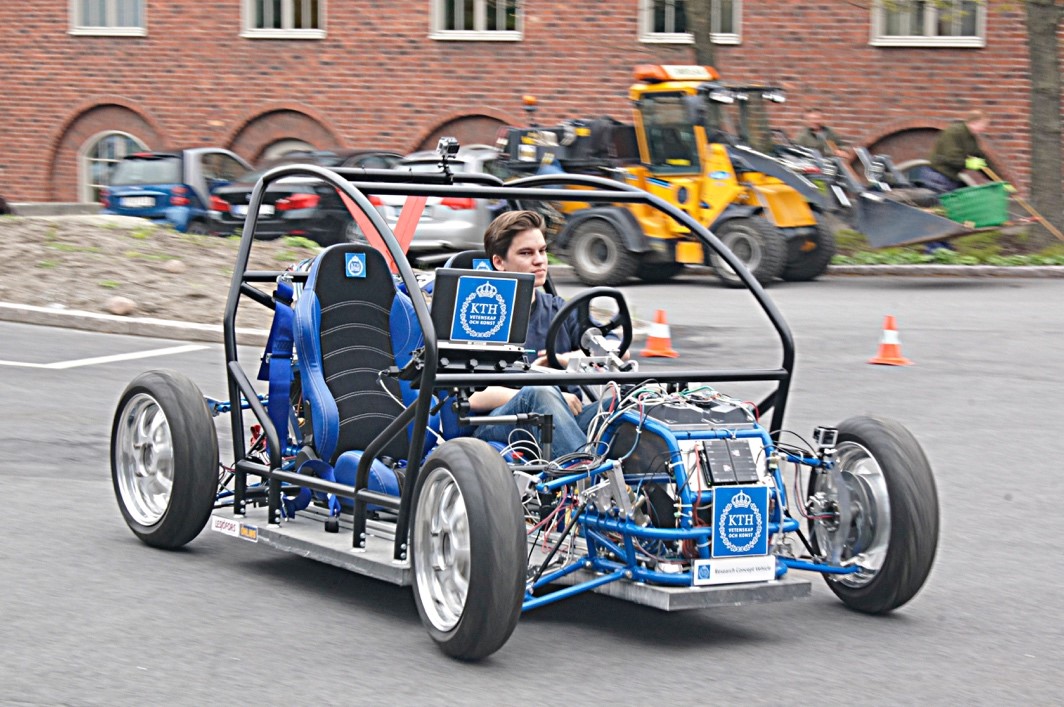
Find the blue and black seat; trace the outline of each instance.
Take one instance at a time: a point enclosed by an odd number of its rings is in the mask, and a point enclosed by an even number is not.
[[[308,448],[298,471],[352,486],[362,452],[417,396],[407,383],[381,373],[391,367],[406,365],[414,349],[422,345],[422,334],[410,300],[398,290],[384,257],[370,246],[359,244],[340,244],[324,250],[312,264],[302,293],[295,306],[295,337],[305,416],[311,424],[304,440]],[[371,467],[369,489],[399,495],[401,476],[396,470],[401,469],[410,449],[408,435],[398,435],[387,443]],[[330,509],[339,512],[339,501],[329,498]],[[380,456],[395,460],[391,466],[380,461]],[[431,434],[426,441],[427,447],[436,440]]]

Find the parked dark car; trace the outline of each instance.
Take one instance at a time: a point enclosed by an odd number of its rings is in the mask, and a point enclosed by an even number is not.
[[[303,236],[324,245],[350,240],[355,232],[354,220],[334,189],[315,179],[300,177],[294,177],[274,182],[267,191],[260,207],[255,238],[267,240],[287,235]],[[292,153],[264,163],[242,175],[231,184],[214,192],[210,204],[211,232],[228,235],[243,227],[252,190],[263,172],[278,166],[289,164],[312,164],[325,167],[361,167],[369,169],[391,169],[403,158],[399,153],[371,150],[347,150]]]
[[[211,193],[250,169],[250,165],[233,152],[218,148],[192,148],[183,150],[140,152],[127,156],[117,163],[111,173],[109,186],[101,192],[102,213],[142,217],[171,226],[178,231],[205,234],[210,232],[208,212]]]

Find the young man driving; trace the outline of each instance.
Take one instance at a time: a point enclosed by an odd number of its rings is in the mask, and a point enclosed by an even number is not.
[[[484,248],[495,269],[500,271],[532,273],[536,278],[525,348],[536,352],[534,365],[546,365],[546,335],[551,322],[564,304],[564,299],[540,290],[547,278],[548,264],[543,218],[534,211],[514,211],[503,213],[490,224],[484,235]],[[580,450],[587,443],[586,430],[601,406],[597,403],[584,405],[578,396],[553,386],[528,386],[520,389],[500,386],[491,386],[470,396],[470,409],[474,414],[507,415],[530,413],[549,414],[553,416],[552,456],[559,457]],[[534,430],[522,424],[522,433],[513,436],[514,424],[478,425],[473,433],[477,438],[509,444],[528,439]],[[575,317],[570,317],[558,333],[556,345],[559,360],[564,364],[578,346],[581,332]]]

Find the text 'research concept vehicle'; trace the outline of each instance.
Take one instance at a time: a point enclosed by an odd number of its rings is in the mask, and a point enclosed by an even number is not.
[[[590,175],[530,176],[505,185],[486,174],[371,172],[288,164],[265,173],[253,193],[223,320],[229,402],[208,398],[183,374],[161,370],[141,374],[122,392],[113,421],[110,458],[116,496],[127,525],[147,545],[169,549],[187,545],[206,527],[413,589],[417,609],[431,638],[449,655],[470,661],[488,656],[508,642],[522,613],[590,591],[668,611],[790,600],[810,594],[809,573],[820,574],[845,605],[869,614],[888,613],[912,599],[929,575],[938,542],[938,502],[931,468],[917,440],[899,423],[866,415],[815,428],[807,440],[783,427],[795,357],[791,331],[758,282],[718,238],[674,204],[635,187]],[[567,301],[548,331],[548,358],[557,364],[558,331],[571,315],[580,323],[583,358],[572,357],[565,370],[526,366],[523,343],[534,285],[531,274],[492,271],[481,253],[459,257],[430,281],[412,269],[401,245],[412,237],[418,203],[435,196],[508,201],[515,205],[572,198],[587,203],[619,203],[660,210],[680,223],[735,270],[779,339],[780,365],[763,368],[666,368],[647,375],[623,355],[632,343],[633,324],[622,292],[604,286],[585,291]],[[273,181],[294,175],[318,178],[345,196],[370,243],[340,243],[288,271],[248,271],[258,205]],[[489,385],[579,387],[601,404],[583,449],[561,457],[552,454],[552,417],[534,413],[505,417],[470,414],[469,395]],[[237,354],[236,319],[242,306],[271,307],[275,318],[263,358],[248,363]],[[491,444],[469,435],[470,426],[512,423],[539,434],[518,434],[509,445]],[[394,233],[369,198],[386,193],[408,196]],[[755,404],[727,394],[720,385],[758,382],[772,392]],[[220,459],[215,419],[228,417],[234,448]],[[606,317],[594,300],[614,302]]]

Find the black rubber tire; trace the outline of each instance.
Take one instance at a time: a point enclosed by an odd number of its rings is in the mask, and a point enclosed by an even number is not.
[[[167,549],[181,548],[198,535],[207,523],[213,509],[219,482],[218,470],[219,455],[216,429],[202,393],[191,379],[177,371],[160,370],[143,373],[128,385],[120,398],[112,424],[110,457],[113,485],[121,512],[129,527],[138,538],[150,546]],[[132,502],[126,495],[121,478],[119,455],[125,453],[127,463],[132,449],[117,449],[120,428],[129,423],[128,416],[135,411],[127,406],[136,399],[150,406],[153,401],[165,419],[172,457],[172,486],[165,509],[157,520],[142,524],[126,505]]]
[[[645,282],[650,283],[663,283],[672,279],[681,273],[684,269],[684,264],[676,262],[640,262],[636,271],[636,277]]]
[[[785,239],[781,231],[761,215],[727,220],[715,233],[740,259],[747,267],[756,280],[765,287],[780,275],[786,264],[787,250]],[[738,288],[744,286],[741,280],[722,259],[713,252],[709,256],[709,264],[722,282],[729,287]],[[733,246],[739,246],[738,253]]]
[[[186,233],[193,235],[210,235],[208,224],[201,220],[194,220],[189,223]]]
[[[590,286],[617,286],[627,281],[635,274],[639,264],[638,254],[629,251],[620,233],[608,222],[598,217],[582,222],[575,228],[568,246],[567,258],[579,280],[584,284]]]
[[[430,636],[447,655],[463,660],[479,660],[495,652],[506,643],[516,626],[523,602],[526,571],[526,541],[522,507],[512,472],[497,451],[485,442],[472,438],[457,438],[444,443],[429,458],[419,472],[413,499],[414,510],[411,521],[411,551],[414,595],[419,614]],[[423,546],[427,531],[420,515],[429,511],[424,507],[426,490],[448,473],[461,495],[465,507],[468,531],[468,586],[460,617],[453,626],[444,628],[436,624],[437,610],[425,602],[433,602],[431,586],[425,586],[425,576],[434,566],[428,559],[430,550]]]
[[[790,247],[790,256],[781,274],[781,279],[794,282],[814,280],[826,272],[837,250],[836,240],[833,233],[828,229],[822,226],[818,226],[815,241],[815,246],[812,250],[804,251],[800,249],[806,240],[800,238],[792,239]]]
[[[905,604],[915,596],[928,578],[936,553],[939,533],[939,510],[936,487],[929,461],[914,436],[903,425],[891,420],[862,416],[848,419],[839,424],[837,448],[841,452],[856,445],[869,453],[881,470],[890,508],[890,529],[882,565],[872,577],[859,586],[851,586],[847,575],[824,575],[827,584],[847,607],[867,614],[885,614]],[[816,521],[810,521],[811,541],[816,552],[821,552],[815,531]],[[815,477],[810,480],[810,495],[816,482]],[[855,514],[853,526],[859,520]]]

